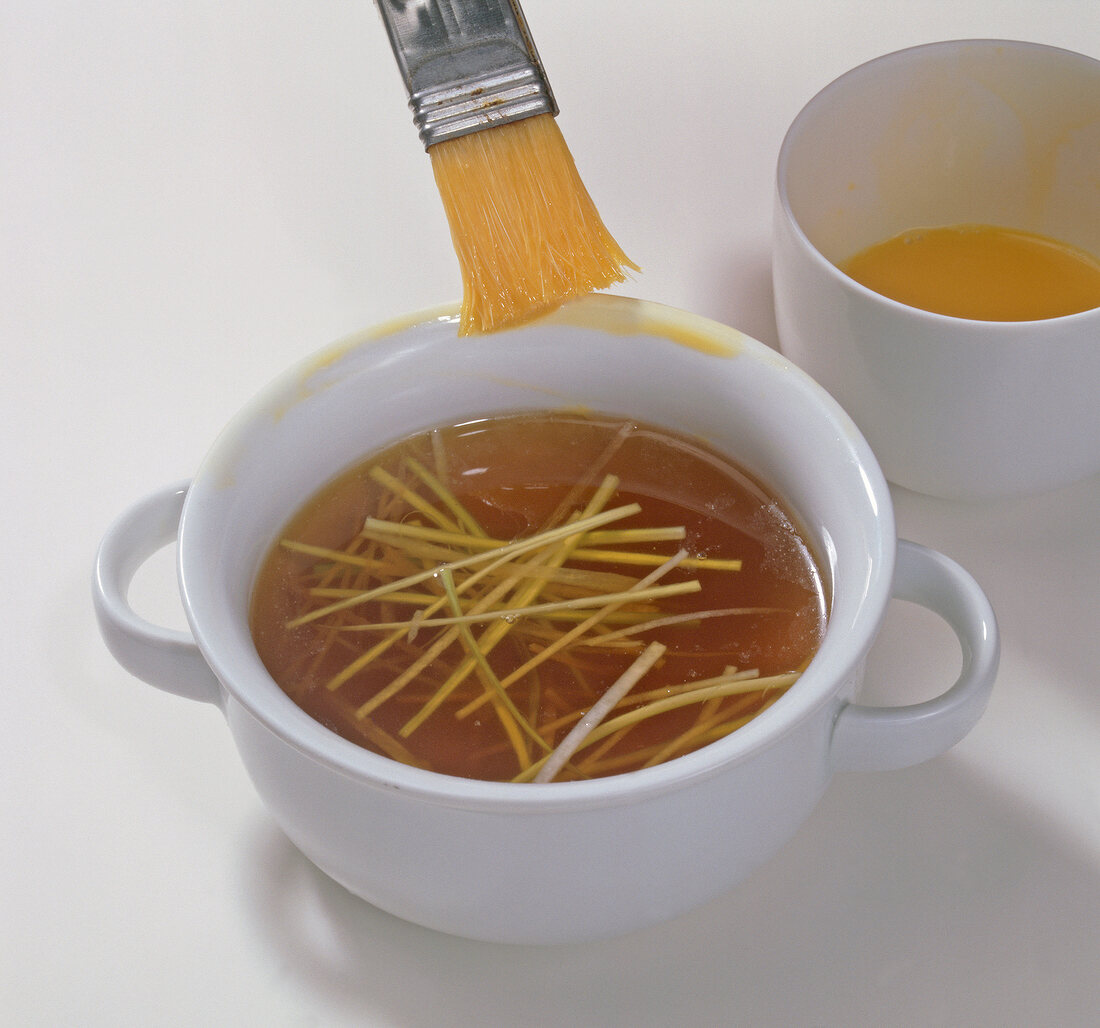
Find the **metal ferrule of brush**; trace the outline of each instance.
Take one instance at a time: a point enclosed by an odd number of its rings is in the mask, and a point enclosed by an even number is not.
[[[515,0],[376,0],[408,93],[414,120],[425,148],[448,139],[543,113],[557,115],[557,107],[519,5]]]

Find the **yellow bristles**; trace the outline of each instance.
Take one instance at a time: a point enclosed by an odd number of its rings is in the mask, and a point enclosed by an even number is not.
[[[517,324],[554,309],[567,300],[625,280],[624,267],[637,270],[605,227],[578,173],[572,157],[553,116],[543,114],[440,142],[428,148],[438,188],[446,211],[464,283],[460,334],[487,332]]]

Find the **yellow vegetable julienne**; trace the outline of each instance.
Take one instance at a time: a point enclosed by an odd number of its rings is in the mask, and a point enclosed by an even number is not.
[[[410,437],[348,470],[305,505],[270,552],[254,588],[250,623],[257,651],[274,679],[303,710],[344,737],[391,758],[443,773],[519,783],[597,777],[672,759],[733,731],[785,693],[813,654],[824,627],[825,601],[819,572],[773,495],[700,442],[616,418],[535,411],[478,420]]]

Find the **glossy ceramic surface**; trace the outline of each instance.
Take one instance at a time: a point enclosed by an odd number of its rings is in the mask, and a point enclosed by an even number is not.
[[[104,637],[123,666],[156,685],[221,706],[255,788],[289,837],[324,871],[366,900],[409,920],[455,934],[498,941],[563,942],[616,934],[661,921],[718,895],[762,863],[792,835],[816,804],[836,769],[882,769],[920,762],[946,750],[969,731],[985,706],[999,657],[996,625],[983,592],[961,568],[933,551],[896,540],[889,492],[870,451],[852,422],[815,383],[772,350],[725,326],[653,304],[597,295],[515,333],[459,340],[453,311],[411,318],[338,344],[288,373],[249,405],[224,431],[191,483],[161,491],[122,516],[103,541],[97,568],[96,601]],[[418,429],[496,412],[575,406],[629,415],[703,437],[740,460],[787,500],[818,556],[831,593],[830,625],[818,654],[791,692],[738,732],[694,754],[643,771],[596,781],[535,786],[468,781],[400,765],[346,742],[306,716],[271,681],[251,645],[245,615],[257,565],[282,525],[315,489],[360,457]],[[851,704],[890,596],[913,600],[942,616],[963,642],[964,668],[957,682],[932,701],[895,709]],[[129,577],[149,552],[178,536],[181,593],[192,635],[153,628],[134,615],[125,598]],[[691,874],[676,873],[690,855]]]
[[[862,429],[890,481],[928,494],[982,500],[1062,486],[1100,470],[1100,346],[1100,308],[1057,319],[1017,323],[969,321],[916,310],[872,292],[841,273],[834,265],[870,245],[914,227],[977,222],[1035,231],[1100,255],[1100,62],[1080,54],[1036,44],[996,40],[969,40],[930,44],[890,54],[850,71],[817,94],[796,118],[783,142],[778,165],[773,258],[776,317],[782,350],[837,398]]]

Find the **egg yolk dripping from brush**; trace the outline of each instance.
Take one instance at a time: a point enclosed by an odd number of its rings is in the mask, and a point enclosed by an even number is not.
[[[428,151],[462,274],[463,294],[460,335],[488,332],[527,321],[560,306],[567,300],[625,281],[624,267],[638,271],[606,228],[580,177],[571,154],[552,114],[542,114],[435,143]]]

